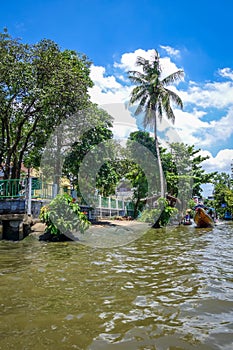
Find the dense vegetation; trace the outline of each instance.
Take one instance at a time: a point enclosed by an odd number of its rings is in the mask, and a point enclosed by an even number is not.
[[[220,218],[224,218],[225,213],[228,212],[229,214],[233,214],[233,185],[232,180],[229,174],[223,172],[217,174],[213,177],[212,182],[214,186],[214,190],[213,192],[214,196],[214,200],[206,200],[205,203],[209,206],[215,208],[217,214]]]
[[[79,205],[73,201],[73,198],[67,194],[62,195],[57,195],[50,203],[50,204],[41,208],[40,217],[41,221],[46,224],[46,230],[43,236],[44,236],[45,240],[51,240],[51,237],[55,236],[56,238],[53,240],[60,240],[61,236],[65,236],[68,237],[74,233],[78,231],[82,233],[89,227],[89,223],[86,216],[80,209]]]
[[[84,181],[86,193],[93,191],[104,196],[114,195],[120,183],[126,182],[133,191],[134,217],[138,217],[145,208],[145,199],[154,196],[158,202],[157,208],[147,208],[142,215],[142,220],[157,220],[159,226],[166,225],[171,216],[177,214],[177,209],[164,197],[168,196],[177,199],[177,207],[182,216],[192,196],[201,196],[201,184],[213,182],[215,199],[207,204],[216,207],[221,217],[226,211],[233,212],[233,198],[232,185],[229,175],[212,173],[208,174],[203,170],[201,164],[208,157],[202,157],[196,147],[180,143],[171,143],[165,148],[159,144],[157,132],[157,123],[165,116],[174,123],[175,117],[172,108],[172,102],[182,108],[182,102],[179,96],[168,88],[170,84],[183,77],[183,71],[180,70],[162,79],[160,61],[157,50],[151,62],[139,56],[136,63],[142,71],[128,71],[130,80],[136,85],[132,91],[130,103],[138,103],[135,114],[143,113],[145,126],[153,127],[153,138],[147,131],[139,131],[131,133],[128,139],[126,149],[113,140],[112,126],[113,120],[109,114],[90,102],[88,88],[93,86],[90,76],[90,62],[85,55],[69,50],[62,51],[56,43],[46,39],[32,45],[22,43],[19,39],[13,39],[5,29],[0,36],[0,163],[3,167],[5,179],[15,179],[20,178],[21,165],[24,164],[29,167],[39,167],[46,143],[56,127],[79,111],[90,110],[83,117],[90,116],[88,123],[93,126],[88,129],[73,143],[62,167],[62,175],[67,177],[80,198],[84,195],[80,189],[80,182]],[[53,234],[59,233],[59,228],[52,225],[52,208],[60,205],[64,200],[69,209],[77,214],[80,228],[85,227],[86,222],[79,209],[68,197],[58,197],[48,208],[44,208],[41,216]],[[146,175],[145,169],[136,156],[138,144],[144,146],[157,164],[149,164],[149,171]],[[84,179],[78,178],[83,160],[91,151],[95,162],[99,164],[98,173],[88,162]],[[100,153],[98,147],[101,143],[105,145],[104,153]],[[159,177],[154,176],[158,170]]]
[[[85,55],[78,54],[74,51],[68,50],[62,51],[55,42],[45,39],[33,45],[25,44],[18,39],[13,39],[6,30],[0,34],[0,128],[1,132],[0,139],[0,164],[4,164],[4,178],[20,178],[21,163],[32,166],[38,166],[45,145],[49,136],[56,126],[65,118],[86,107],[89,103],[89,97],[87,91],[93,84],[89,76],[90,63]]]

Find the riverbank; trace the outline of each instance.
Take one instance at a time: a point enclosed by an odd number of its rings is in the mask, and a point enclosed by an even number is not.
[[[90,226],[90,227],[84,234],[79,237],[80,243],[91,246],[103,248],[119,246],[124,245],[139,238],[152,227],[146,223],[140,222],[136,220],[114,220],[102,219],[97,222]]]
[[[84,244],[97,247],[103,247],[116,246],[123,245],[138,238],[146,231],[151,228],[147,223],[143,223],[136,220],[118,220],[104,219],[100,219],[95,222],[82,235],[79,231],[66,234],[67,240],[75,241]],[[50,241],[49,237],[44,234],[46,227],[46,225],[40,222],[36,222],[31,228],[32,231],[30,235],[35,237],[40,240],[43,240]],[[44,235],[44,239],[43,239],[42,235]]]

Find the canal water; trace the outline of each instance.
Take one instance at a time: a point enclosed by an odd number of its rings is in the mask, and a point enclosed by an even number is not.
[[[170,350],[207,350],[214,349],[233,350],[233,223],[223,223],[212,229],[197,229],[193,227],[183,227],[150,230],[137,240],[124,246],[105,249],[95,248],[73,242],[69,243],[42,243],[31,236],[20,242],[0,241],[0,276],[1,280],[0,299],[1,326],[0,349],[34,350],[75,349],[106,350],[118,349],[127,350],[143,349]]]

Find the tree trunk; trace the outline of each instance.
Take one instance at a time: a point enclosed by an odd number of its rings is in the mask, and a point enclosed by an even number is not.
[[[62,168],[63,164],[62,145],[62,135],[60,134],[60,130],[57,130],[56,135],[56,141],[55,156],[56,154],[54,161],[54,183],[57,187],[57,190],[59,194],[61,182]]]
[[[137,198],[136,202],[134,206],[134,214],[133,215],[135,219],[137,217],[138,209],[140,201],[140,198]]]
[[[164,198],[165,198],[165,184],[163,171],[161,159],[160,153],[158,140],[157,133],[157,119],[156,112],[153,113],[155,113],[154,120],[154,132],[155,144],[155,148],[158,164],[159,169],[160,183],[160,196]]]

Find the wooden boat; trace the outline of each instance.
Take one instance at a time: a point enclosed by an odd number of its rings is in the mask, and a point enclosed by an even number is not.
[[[209,216],[203,208],[199,207],[195,209],[195,213],[194,220],[195,223],[198,228],[203,228],[214,227],[215,224],[213,219]]]

